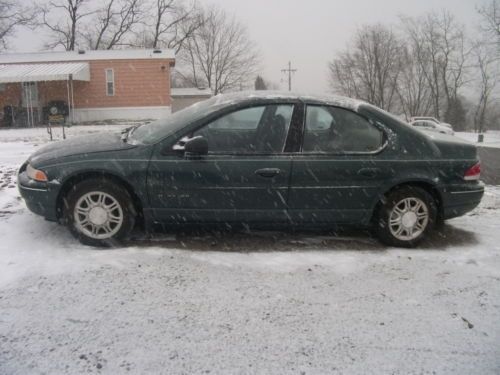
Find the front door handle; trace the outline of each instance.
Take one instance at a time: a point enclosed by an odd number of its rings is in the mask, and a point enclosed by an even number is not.
[[[379,175],[381,171],[379,168],[362,168],[356,173],[360,176],[366,177],[373,178]]]
[[[255,174],[259,175],[263,177],[269,178],[274,177],[280,174],[281,172],[281,170],[277,168],[262,168],[264,169],[259,169],[255,171]]]

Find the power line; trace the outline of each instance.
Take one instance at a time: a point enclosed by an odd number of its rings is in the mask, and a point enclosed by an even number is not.
[[[288,74],[288,81],[289,91],[293,90],[292,89],[292,74],[298,71],[296,70],[298,69],[292,69],[291,63],[289,60],[288,67],[288,68],[280,70],[282,71],[280,72],[284,73]]]

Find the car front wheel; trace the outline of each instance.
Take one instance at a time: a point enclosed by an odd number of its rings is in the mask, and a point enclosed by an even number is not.
[[[136,213],[129,194],[123,187],[105,179],[92,179],[78,184],[70,191],[65,202],[65,216],[71,232],[79,241],[86,245],[108,247],[117,244],[128,235],[134,226]]]
[[[437,206],[433,197],[426,191],[418,187],[409,186],[405,186],[394,191],[388,194],[384,200],[379,206],[375,218],[374,228],[377,235],[382,242],[390,246],[409,247],[415,247],[435,225],[437,217]]]

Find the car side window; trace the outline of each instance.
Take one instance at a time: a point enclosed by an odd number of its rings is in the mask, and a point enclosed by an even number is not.
[[[379,129],[363,117],[351,111],[337,107],[325,106],[308,106],[307,108],[303,147],[303,152],[336,153],[367,152],[367,153],[376,151],[382,147],[384,140],[384,133]]]
[[[333,120],[333,116],[329,113],[325,107],[315,106],[309,106],[307,109],[306,118],[306,122],[308,125],[308,129],[312,131],[317,131],[330,129],[329,128]]]
[[[294,105],[290,104],[277,105],[257,106],[238,110],[225,115],[207,124],[193,133],[192,136],[204,136],[207,140],[209,153],[279,153],[283,151],[292,116]]]
[[[226,130],[229,131],[238,129],[245,130],[255,130],[257,127],[265,109],[265,107],[257,107],[249,108],[241,110],[231,113],[216,120],[208,125],[209,130],[210,129]]]

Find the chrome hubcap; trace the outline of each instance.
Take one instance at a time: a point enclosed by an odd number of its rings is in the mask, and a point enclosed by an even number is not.
[[[404,241],[412,240],[420,236],[424,231],[428,224],[429,218],[429,212],[425,203],[420,199],[412,197],[413,198],[406,198],[397,203],[392,210],[389,219],[389,225],[391,233],[397,239]]]
[[[95,239],[106,239],[110,238],[120,230],[123,222],[123,212],[121,206],[115,198],[105,192],[90,192],[80,197],[75,206],[74,213],[74,220],[76,228],[85,235]]]

